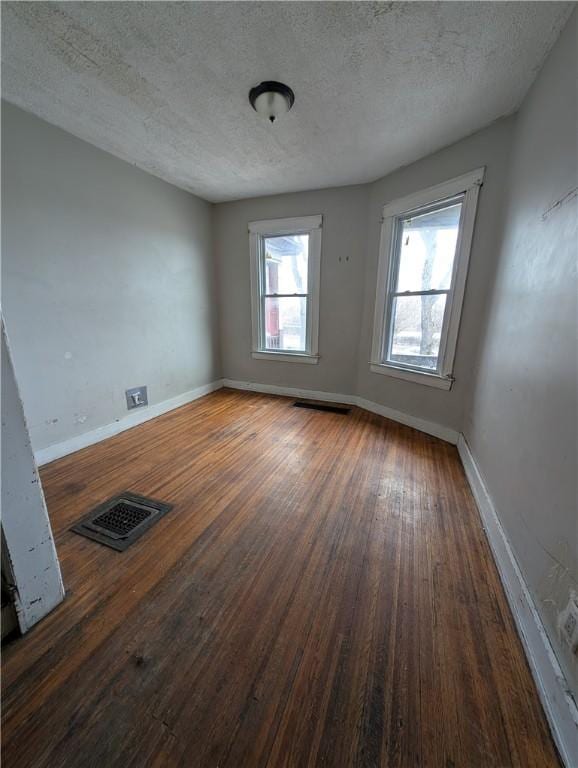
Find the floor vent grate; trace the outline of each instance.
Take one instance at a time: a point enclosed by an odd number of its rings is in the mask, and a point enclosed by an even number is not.
[[[99,505],[70,529],[76,533],[110,547],[118,551],[123,551],[139,538],[166,513],[172,509],[171,505],[152,499],[146,498],[130,492],[123,492]]]
[[[351,408],[340,405],[336,405],[311,401],[294,401],[293,407],[303,408],[317,410],[345,415],[349,413]]]
[[[117,504],[92,520],[92,525],[97,528],[100,528],[120,536],[127,535],[154,513],[153,509],[148,509],[121,501]]]

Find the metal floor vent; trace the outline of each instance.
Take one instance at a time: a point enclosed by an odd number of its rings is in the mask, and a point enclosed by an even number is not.
[[[351,409],[345,406],[322,403],[311,401],[295,401],[293,404],[294,407],[318,410],[328,412],[341,414],[345,415],[349,413]]]
[[[124,492],[111,498],[99,505],[72,527],[72,531],[93,540],[119,551],[123,551],[139,538],[164,515],[172,509],[172,505],[140,496],[130,492]]]

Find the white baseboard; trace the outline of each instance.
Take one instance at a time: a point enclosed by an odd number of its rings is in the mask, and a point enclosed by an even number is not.
[[[234,389],[309,399],[315,399],[354,405],[437,437],[453,444],[457,443],[458,433],[448,428],[372,402],[356,396],[297,388],[293,388],[227,379],[221,379],[202,386],[165,401],[135,411],[112,423],[39,450],[35,452],[36,463],[40,466],[99,442],[195,400],[224,386]]]
[[[61,442],[46,447],[35,452],[36,463],[40,466],[99,442],[195,400],[205,395],[222,388],[223,384],[222,380],[217,380],[161,402],[134,411],[114,422]]]
[[[464,437],[460,435],[458,442],[458,450],[466,475],[479,510],[489,543],[524,647],[553,736],[566,768],[575,768],[578,764],[578,709],[569,691],[567,683],[529,591],[487,488]]]
[[[265,384],[227,379],[223,379],[223,386],[228,388],[240,390],[300,398],[304,399],[323,400],[329,402],[333,402],[354,405],[356,400],[355,396],[327,392]]]
[[[307,399],[321,400],[358,406],[363,409],[434,436],[453,444],[457,444],[459,433],[455,430],[384,406],[354,395],[347,395],[322,391],[318,391],[249,382],[224,379],[223,386],[235,389]]]
[[[359,407],[392,420],[441,439],[456,446],[459,435],[457,431],[445,426],[381,405],[357,396],[356,403]]]

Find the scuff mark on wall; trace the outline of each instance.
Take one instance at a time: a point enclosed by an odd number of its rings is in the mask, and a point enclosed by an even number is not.
[[[572,200],[578,198],[578,187],[575,187],[549,207],[542,215],[542,220],[544,221],[555,211]]]
[[[389,13],[394,10],[395,4],[394,2],[381,2],[377,3],[372,3],[372,12],[374,17],[377,18],[385,15]]]

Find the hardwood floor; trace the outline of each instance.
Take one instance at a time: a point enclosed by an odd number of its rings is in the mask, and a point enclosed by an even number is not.
[[[3,653],[3,755],[5,768],[108,766],[212,768],[266,766],[395,767],[558,766],[557,757],[470,492],[454,446],[355,408],[348,416],[294,408],[283,398],[223,390],[43,468],[42,478],[68,593],[65,602],[25,637],[8,644]],[[124,489],[174,503],[174,509],[127,551],[121,554],[70,532],[68,528],[95,504]]]

